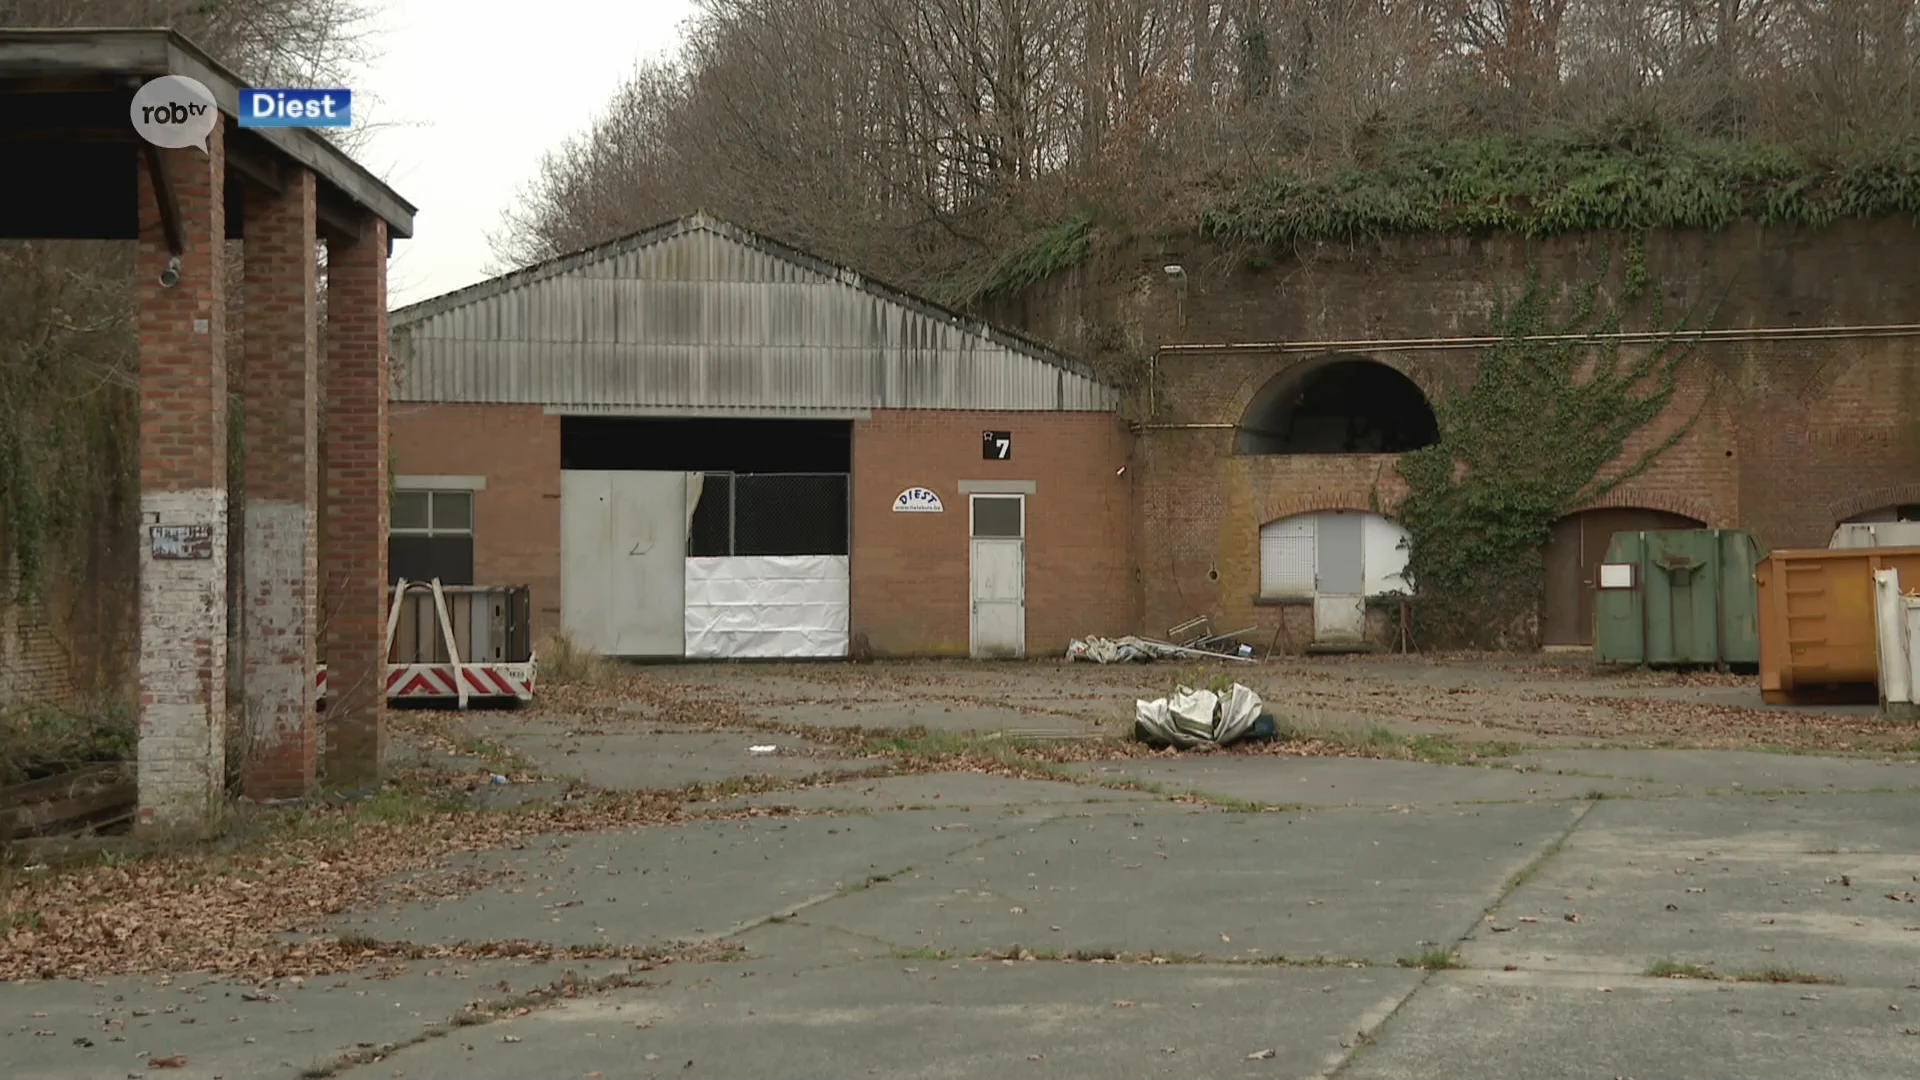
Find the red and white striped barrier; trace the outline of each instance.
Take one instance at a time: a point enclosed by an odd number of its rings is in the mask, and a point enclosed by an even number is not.
[[[532,700],[537,670],[536,658],[524,663],[480,663],[455,665],[448,663],[389,664],[386,682],[386,697],[390,700],[456,698],[460,696],[455,674],[465,686],[467,698]],[[327,689],[326,665],[318,665],[315,700],[324,700]]]

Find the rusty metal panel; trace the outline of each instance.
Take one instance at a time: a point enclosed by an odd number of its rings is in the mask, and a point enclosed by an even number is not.
[[[545,273],[524,272],[395,313],[396,401],[505,402],[604,410],[751,410],[764,414],[895,408],[1104,411],[1117,407],[1118,392],[1042,349],[872,283],[852,273],[706,219],[695,218],[635,243],[616,244]]]
[[[1896,569],[1902,582],[1920,580],[1920,547],[1879,547],[1871,548],[1778,550],[1761,559],[1754,572],[1758,592],[1759,674],[1763,700],[1774,705],[1843,702],[1871,703],[1877,700],[1879,664],[1873,597],[1874,571]]]

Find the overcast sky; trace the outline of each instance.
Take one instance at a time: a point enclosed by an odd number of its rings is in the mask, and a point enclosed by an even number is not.
[[[358,157],[369,168],[418,208],[413,239],[397,242],[390,270],[390,304],[396,308],[489,278],[494,260],[487,241],[520,187],[533,177],[543,153],[589,126],[637,63],[677,49],[680,23],[692,12],[692,0],[541,0],[531,8],[522,0],[386,0],[374,44],[382,54],[355,84],[355,118],[405,126],[379,129]]]

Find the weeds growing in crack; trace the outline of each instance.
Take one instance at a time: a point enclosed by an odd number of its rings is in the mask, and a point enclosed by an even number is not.
[[[1842,985],[1842,980],[1838,977],[1799,972],[1788,968],[1770,966],[1765,968],[1733,972],[1726,977],[1737,982],[1781,984]]]
[[[1695,979],[1749,983],[1827,985],[1840,985],[1842,981],[1837,977],[1801,972],[1778,966],[1721,973],[1713,971],[1711,962],[1699,964],[1664,958],[1650,963],[1643,973],[1653,978]]]
[[[1399,958],[1397,965],[1404,968],[1419,969],[1430,971],[1456,969],[1464,967],[1454,950],[1442,947],[1429,947],[1415,954]]]
[[[305,1080],[324,1080],[356,1067],[380,1061],[401,1050],[462,1028],[484,1024],[505,1016],[519,1016],[569,1000],[615,990],[656,985],[630,969],[593,978],[586,978],[571,970],[557,980],[521,993],[470,1002],[443,1022],[430,1024],[407,1040],[359,1048],[339,1054],[332,1061],[315,1063],[297,1073]],[[648,964],[639,971],[651,970],[655,965]]]
[[[1651,961],[1643,973],[1646,977],[1674,979],[1714,979],[1719,977],[1706,965],[1677,961],[1669,957]]]
[[[1035,948],[1015,945],[973,954],[968,958],[974,961],[1092,963],[1109,963],[1157,966],[1218,966],[1328,968],[1332,967],[1363,968],[1373,966],[1369,961],[1350,958],[1319,956],[1300,958],[1281,955],[1263,956],[1212,956],[1201,953],[1174,951],[1127,952],[1115,950]]]

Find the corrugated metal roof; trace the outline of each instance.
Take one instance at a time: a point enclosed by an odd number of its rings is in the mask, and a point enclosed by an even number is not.
[[[1086,369],[1032,342],[723,222],[699,215],[529,268],[392,313],[397,401],[521,403],[596,411],[809,413],[880,408],[1100,411],[1116,408],[1119,395]]]

